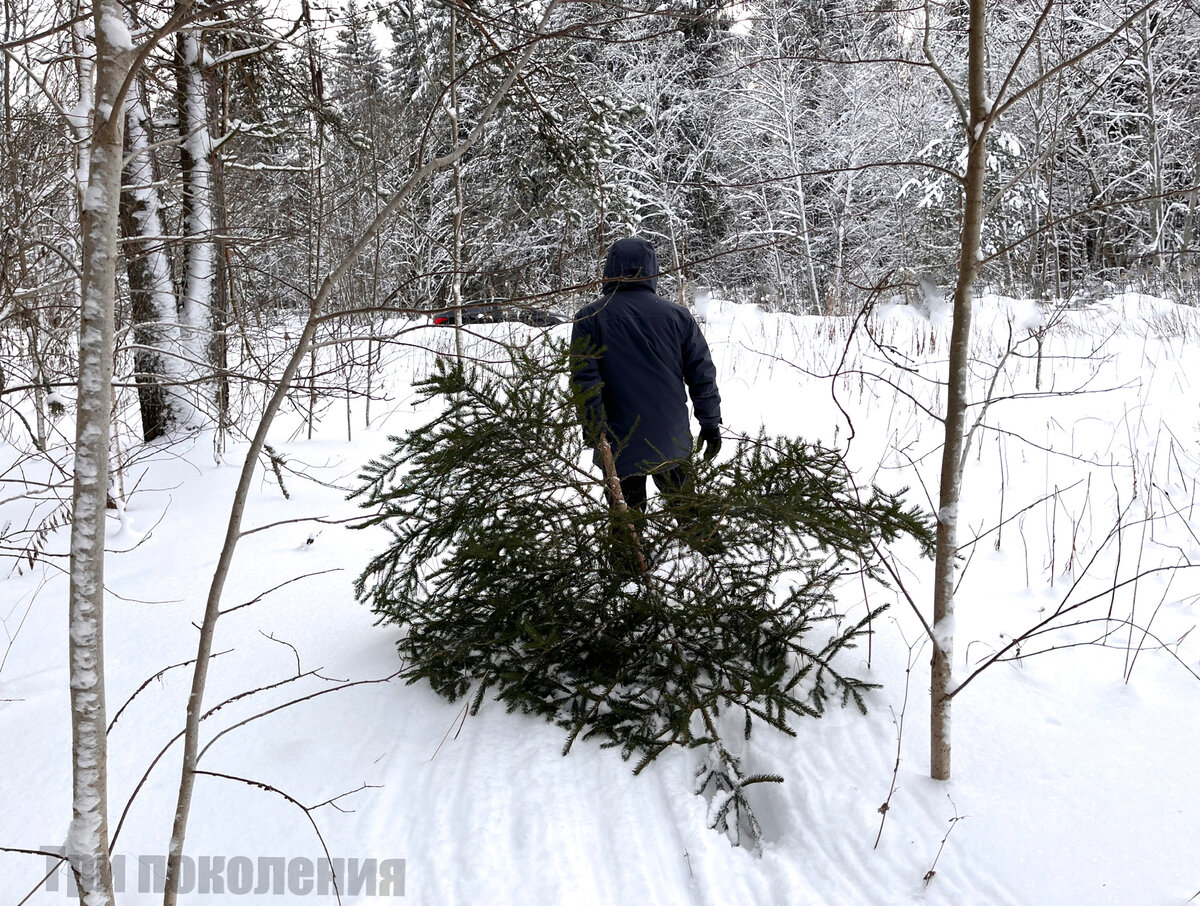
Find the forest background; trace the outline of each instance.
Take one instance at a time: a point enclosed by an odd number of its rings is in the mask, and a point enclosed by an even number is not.
[[[139,394],[141,421],[129,433],[151,440],[174,424],[215,423],[219,438],[247,421],[229,347],[246,345],[262,379],[276,356],[268,330],[318,297],[322,282],[399,190],[405,195],[341,275],[328,300],[314,351],[296,377],[313,417],[336,393],[368,393],[381,316],[489,303],[570,313],[595,290],[599,262],[611,241],[636,230],[656,242],[665,266],[664,293],[686,302],[699,286],[791,313],[845,314],[894,296],[922,303],[922,286],[952,286],[958,268],[968,146],[961,118],[966,99],[969,4],[876,0],[870,3],[705,1],[647,6],[575,2],[540,4],[506,2],[281,8],[256,3],[128,4],[120,12],[144,49],[127,95],[117,358],[118,389]],[[1122,281],[1194,291],[1200,107],[1197,8],[1191,0],[1135,4],[1100,1],[997,4],[987,18],[986,97],[1008,92],[989,126],[981,276],[994,290],[1044,300],[1077,299]],[[6,0],[4,14],[0,317],[6,406],[31,393],[31,431],[44,443],[52,394],[75,383],[80,231],[94,49],[83,8]],[[471,139],[469,150],[405,185],[429,160]],[[511,89],[495,98],[516,54],[529,52]]]

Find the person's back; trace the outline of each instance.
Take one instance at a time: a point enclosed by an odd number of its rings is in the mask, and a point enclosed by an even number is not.
[[[654,248],[643,239],[635,237],[617,242],[609,252],[604,273],[605,282],[601,297],[576,313],[572,341],[576,357],[573,381],[582,391],[601,387],[582,416],[593,442],[603,428],[617,450],[617,468],[620,478],[650,474],[661,464],[686,459],[692,448],[685,385],[690,394],[703,439],[719,444],[720,399],[716,384],[716,373],[707,345],[694,318],[685,308],[655,295],[659,265]]]

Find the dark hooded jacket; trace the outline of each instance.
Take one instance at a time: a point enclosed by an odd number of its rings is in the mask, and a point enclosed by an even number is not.
[[[591,440],[602,427],[614,443],[619,477],[649,473],[663,463],[687,457],[693,448],[684,386],[690,393],[697,420],[702,427],[720,425],[721,419],[715,368],[706,342],[693,316],[683,307],[655,295],[659,270],[656,252],[649,242],[636,237],[615,242],[606,259],[602,295],[576,314],[572,333],[573,383],[581,393],[600,388],[580,410],[585,431]]]

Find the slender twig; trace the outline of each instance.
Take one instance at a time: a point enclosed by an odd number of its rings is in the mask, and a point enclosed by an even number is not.
[[[935,72],[946,87],[958,113],[960,122],[965,132],[970,130],[970,116],[958,87],[948,75],[939,63],[933,53],[930,43],[931,23],[930,0],[925,0],[924,9],[924,25],[922,47],[922,52]],[[961,181],[961,177],[955,174],[956,180]]]
[[[470,699],[467,699],[458,713],[456,713],[455,718],[447,729],[430,759],[430,762],[434,760],[453,730],[455,740],[461,731],[469,714]],[[455,731],[455,723],[458,723],[458,729]]]
[[[60,861],[67,861],[65,854],[49,851],[0,846],[0,852],[41,856],[48,858],[54,858]],[[22,906],[40,891],[45,883],[60,869],[57,865],[45,874],[23,899],[18,902],[16,906]]]
[[[338,800],[354,795],[365,790],[374,789],[381,789],[383,785],[377,784],[371,784],[363,783],[357,788],[337,795],[320,803],[317,803],[309,807],[312,811],[327,805],[332,806],[340,812],[347,814],[352,814],[357,810],[344,808],[338,805]]]
[[[997,662],[1012,663],[1044,654],[1080,647],[1088,647],[1093,646],[1111,648],[1118,647],[1107,643],[1113,631],[1110,627],[1114,623],[1118,628],[1129,626],[1134,630],[1144,632],[1145,636],[1156,644],[1150,650],[1164,651],[1195,679],[1200,681],[1200,674],[1179,655],[1177,647],[1191,632],[1193,627],[1188,629],[1180,638],[1173,642],[1168,642],[1148,630],[1149,626],[1133,625],[1127,619],[1114,620],[1104,617],[1096,617],[1067,624],[1071,627],[1083,627],[1095,623],[1105,624],[1106,630],[1094,639],[1077,642],[1068,642],[1031,651],[1017,650],[1012,656],[1001,656]],[[1026,636],[1025,641],[1042,636],[1066,627],[1050,626]]]
[[[160,679],[170,670],[180,667],[184,667],[194,663],[194,658],[186,661],[173,664],[163,668],[145,680],[129,697],[110,721],[107,731],[109,734],[121,716],[137,696],[153,682]],[[229,653],[233,648],[212,654],[213,658]]]
[[[0,846],[0,852],[7,852],[17,854],[21,854],[50,857],[66,861],[66,855],[46,850],[28,849],[16,847]]]
[[[185,734],[185,730],[179,730],[158,752],[147,767],[127,800],[110,841],[110,850],[114,848],[123,826],[134,803],[156,766],[170,750]],[[238,694],[223,701],[201,715],[201,721],[205,720],[225,706],[248,696],[273,689],[294,681],[299,677],[291,677],[284,681]]]
[[[257,532],[266,532],[266,530],[280,526],[288,526],[297,522],[318,522],[324,526],[341,526],[345,523],[358,521],[362,516],[348,516],[339,520],[332,520],[327,516],[301,516],[292,520],[281,520],[277,522],[269,522],[263,525],[245,529],[239,536],[244,539],[246,535],[252,535]],[[288,471],[294,475],[302,474],[292,468],[288,467]]]
[[[336,572],[342,572],[342,568],[331,568],[325,570],[309,573],[294,577],[279,584],[261,593],[254,598],[246,602],[220,611],[220,615],[224,615],[259,602],[268,595],[286,586],[304,579]]]
[[[263,781],[259,781],[227,774],[202,770],[196,770],[196,774],[230,780],[277,794],[301,810],[309,821],[321,845],[330,868],[333,881],[334,893],[338,903],[342,902],[335,867],[327,845],[318,825],[312,814],[312,809],[306,806],[290,795],[276,787]],[[350,795],[346,793],[341,796]]]
[[[886,819],[891,807],[891,802],[897,788],[898,778],[898,772],[900,767],[904,724],[909,694],[911,676],[914,663],[914,648],[917,647],[915,643],[908,646],[908,656],[905,674],[904,690],[901,708],[899,715],[891,708],[893,723],[896,728],[896,753],[891,782],[887,796],[883,804],[878,809],[881,816],[879,828],[873,849],[877,849],[880,843]]]
[[[1116,40],[1123,33],[1146,12],[1155,6],[1160,0],[1149,0],[1107,33],[1104,37],[1078,53],[1040,74],[1038,78],[1016,91],[1006,100],[993,106],[991,118],[996,119],[1021,99],[1061,72],[1071,68],[1092,54]]]
[[[197,761],[221,738],[234,730],[275,713],[305,702],[333,693],[357,686],[385,683],[397,678],[403,670],[399,670],[388,676],[374,679],[347,682],[287,701],[279,705],[253,715],[221,730],[200,750]],[[286,683],[306,676],[318,675],[315,671],[290,678]],[[264,687],[260,692],[273,687]]]
[[[879,547],[877,542],[872,537],[871,541],[872,547],[882,564],[920,621],[928,637],[936,648],[937,641],[932,628],[904,584],[901,578],[889,559]]]
[[[1027,506],[1017,511],[988,530],[978,533],[970,540],[960,545],[960,550],[974,545],[994,532],[998,531],[1008,523],[1020,517],[1030,510],[1055,497],[1059,493],[1065,493],[1082,483],[1087,479],[1080,479],[1072,484],[1052,494],[1048,494],[1034,501]]]
[[[295,659],[296,667],[296,677],[304,675],[302,668],[300,654],[296,647],[291,643],[281,639],[276,638],[273,634],[266,633],[259,629],[259,635],[271,641],[286,647],[291,651]],[[317,675],[317,671],[311,671],[311,675]]]
[[[990,117],[995,118],[1001,111],[995,110],[996,105],[1002,100],[1027,53],[1034,44],[1054,5],[1057,0],[1046,0],[1044,7],[1024,43],[1009,68],[995,96],[992,106],[993,110],[989,112]]]
[[[1109,595],[1114,591],[1154,574],[1192,568],[1200,564],[1185,564],[1159,567],[1148,569],[1131,578],[1117,584],[1111,588],[1066,607],[1061,606],[1043,620],[1027,631],[1013,638],[1004,646],[974,669],[966,678],[947,694],[947,698],[953,698],[966,688],[975,678],[992,664],[998,661],[1007,660],[1006,655],[1029,638],[1042,633],[1051,623],[1070,612]],[[1126,621],[1119,621],[1123,626]]]
[[[945,835],[942,839],[932,864],[930,868],[924,876],[923,880],[926,885],[930,883],[936,874],[936,865],[938,861],[950,834],[959,821],[969,817],[965,815],[961,816],[957,813],[957,809],[952,800],[947,796],[954,808],[955,813],[953,817],[949,819],[950,825]]]

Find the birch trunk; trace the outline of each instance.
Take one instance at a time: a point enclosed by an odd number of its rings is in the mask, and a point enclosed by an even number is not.
[[[215,428],[213,440],[215,462],[222,463],[226,440],[230,429],[229,403],[230,399],[229,351],[228,342],[233,292],[233,278],[228,241],[228,206],[225,177],[224,161],[219,150],[213,157],[214,249],[216,253],[215,296],[211,309],[212,327],[209,358],[215,373]],[[221,122],[227,122],[228,117],[222,117]]]
[[[80,211],[82,249],[78,400],[69,587],[69,663],[72,723],[73,811],[67,842],[67,853],[87,906],[109,906],[115,902],[108,844],[106,714],[104,687],[103,618],[105,524],[109,471],[109,422],[112,398],[113,328],[117,249],[117,225],[123,151],[123,117],[119,95],[131,63],[132,43],[117,0],[98,0],[93,11],[96,44],[95,93],[87,167],[87,180]]]
[[[954,590],[956,571],[958,507],[960,499],[966,419],[973,283],[978,275],[986,166],[986,143],[990,113],[986,99],[985,62],[986,40],[986,0],[970,0],[968,71],[969,115],[967,164],[963,221],[950,346],[944,445],[941,470],[935,565],[934,611],[934,649],[931,674],[931,777],[942,781],[951,776],[951,707],[954,630]]]
[[[212,203],[211,148],[206,84],[203,75],[203,47],[200,30],[191,28],[180,32],[176,38],[176,83],[180,137],[180,163],[182,179],[182,219],[181,230],[185,243],[180,316],[183,343],[192,364],[193,379],[204,381],[197,384],[197,394],[202,406],[211,392],[209,385],[212,318],[211,308],[215,268],[212,235]]]
[[[1162,150],[1158,127],[1157,76],[1154,51],[1155,35],[1154,19],[1147,10],[1142,17],[1142,62],[1146,96],[1146,112],[1150,193],[1149,206],[1151,235],[1148,249],[1152,265],[1157,269],[1162,265],[1164,222],[1163,198],[1164,187]]]
[[[164,436],[174,426],[192,425],[196,415],[186,383],[189,373],[181,343],[171,265],[164,245],[161,212],[147,125],[150,118],[137,80],[131,84],[126,107],[126,163],[120,210],[122,232],[126,239],[125,254],[130,290],[134,340],[134,365],[145,442]]]

